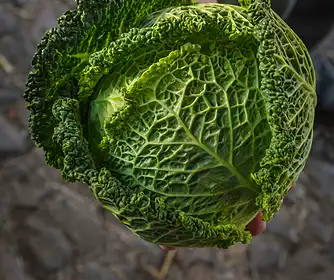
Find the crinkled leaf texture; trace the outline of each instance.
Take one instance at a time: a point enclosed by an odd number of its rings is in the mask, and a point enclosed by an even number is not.
[[[187,0],[78,0],[78,10],[66,12],[59,20],[58,27],[49,31],[42,40],[33,59],[34,70],[29,75],[25,97],[31,114],[29,123],[33,139],[44,150],[47,163],[61,170],[64,179],[73,182],[78,180],[88,184],[98,200],[131,230],[146,240],[157,244],[190,247],[214,247],[227,248],[237,242],[248,243],[252,237],[245,229],[247,224],[259,211],[263,211],[263,218],[268,221],[279,208],[290,186],[297,178],[304,166],[311,147],[314,112],[316,101],[314,68],[305,46],[292,30],[270,9],[270,0],[240,0],[241,6],[214,4],[199,5]]]

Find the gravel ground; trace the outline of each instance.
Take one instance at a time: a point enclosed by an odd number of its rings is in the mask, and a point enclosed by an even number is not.
[[[102,211],[90,194],[86,186],[79,184],[68,184],[61,180],[58,171],[51,169],[45,165],[42,153],[29,142],[26,127],[27,112],[21,97],[32,54],[44,31],[56,24],[56,17],[71,5],[70,1],[42,0],[0,0],[0,129],[1,133],[0,146],[0,279],[5,280],[130,280],[134,279],[207,280],[295,280],[299,278],[305,280],[332,280],[334,273],[334,214],[332,210],[334,206],[334,129],[317,123],[313,151],[306,168],[299,181],[289,194],[282,209],[269,224],[266,232],[253,240],[249,246],[238,245],[228,250],[206,249],[183,249],[167,253],[163,252],[158,248],[139,239],[122,226],[108,213]]]

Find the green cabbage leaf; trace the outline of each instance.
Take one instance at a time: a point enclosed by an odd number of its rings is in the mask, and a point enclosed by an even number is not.
[[[66,12],[59,20],[57,27],[47,32],[38,47],[32,62],[33,69],[29,75],[25,95],[30,113],[29,125],[32,137],[45,154],[46,163],[61,170],[62,177],[69,182],[80,181],[89,185],[94,196],[124,224],[143,239],[156,244],[183,247],[212,247],[227,248],[238,242],[247,243],[252,239],[245,227],[261,210],[264,220],[270,220],[279,209],[286,194],[304,168],[312,143],[314,114],[316,101],[314,68],[308,52],[302,41],[271,8],[269,0],[242,0],[239,6],[220,4],[197,4],[190,0],[77,0],[78,9]]]

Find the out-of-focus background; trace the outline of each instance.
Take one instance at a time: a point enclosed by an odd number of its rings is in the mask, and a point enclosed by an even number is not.
[[[75,6],[72,0],[0,0],[0,280],[7,280],[164,280],[214,280],[297,280],[329,280],[334,279],[334,129],[334,27],[334,2],[330,0],[273,1],[276,8],[304,40],[312,53],[317,68],[319,83],[319,102],[313,150],[304,173],[287,198],[281,210],[269,224],[266,232],[253,240],[249,246],[238,245],[228,250],[208,249],[183,249],[167,253],[152,245],[143,242],[114,220],[110,214],[101,210],[85,185],[66,183],[60,179],[59,172],[45,165],[42,152],[31,144],[27,130],[27,114],[22,96],[31,58],[41,37],[47,29],[56,25],[56,18],[69,8]],[[280,7],[277,2],[288,4]]]

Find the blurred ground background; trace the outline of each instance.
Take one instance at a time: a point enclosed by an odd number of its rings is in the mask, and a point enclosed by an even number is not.
[[[261,280],[329,280],[334,279],[334,137],[333,121],[328,111],[322,112],[318,118],[312,155],[304,172],[297,185],[288,196],[283,207],[270,224],[266,232],[253,240],[249,246],[239,245],[227,250],[203,249],[181,249],[176,252],[165,253],[156,247],[140,240],[113,219],[111,215],[101,210],[84,185],[63,183],[57,171],[49,168],[45,165],[42,153],[30,143],[26,127],[27,113],[21,97],[29,67],[30,60],[41,37],[48,28],[55,26],[57,16],[74,4],[69,0],[0,0],[0,280],[141,280],[167,279],[172,280]],[[303,35],[313,49],[318,27],[308,25],[308,33],[302,28]],[[295,24],[304,20],[301,12],[294,17]],[[322,54],[326,51],[320,45],[315,53]],[[333,50],[327,56],[334,58]],[[331,21],[325,26],[329,30]],[[320,32],[328,32],[323,27]]]

